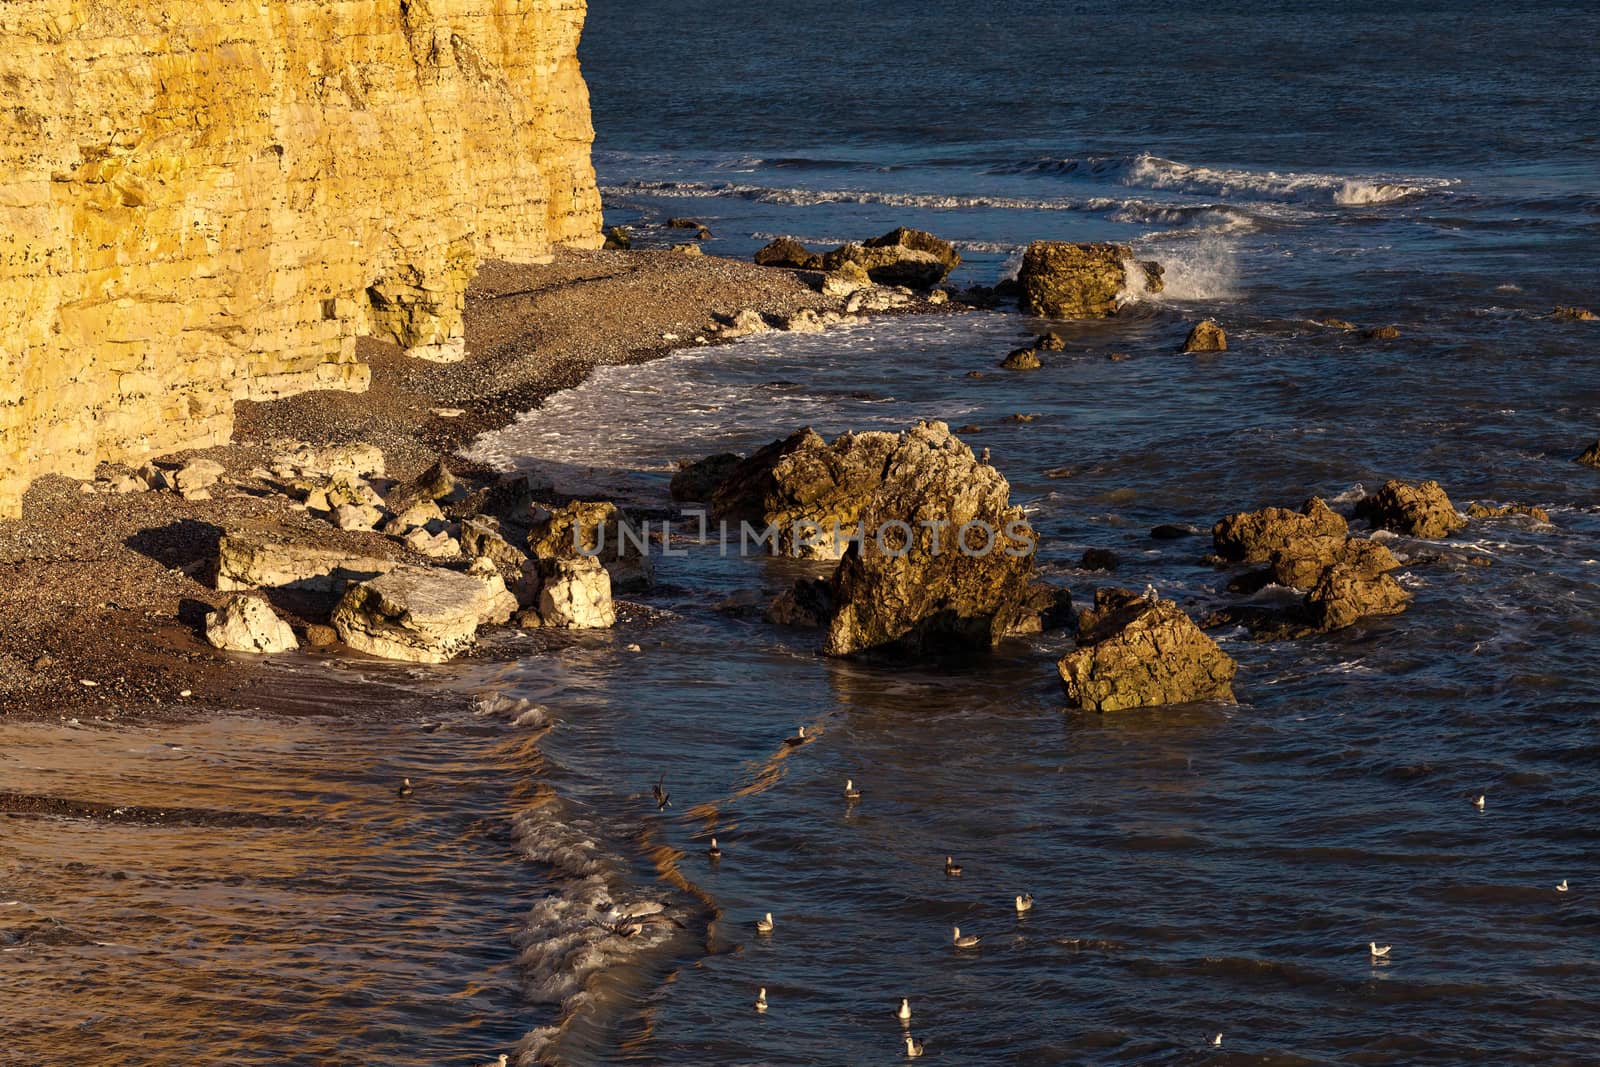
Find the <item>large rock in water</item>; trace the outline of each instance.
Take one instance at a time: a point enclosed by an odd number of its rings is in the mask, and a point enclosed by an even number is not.
[[[1304,601],[1303,609],[1311,624],[1318,629],[1326,631],[1344,628],[1368,616],[1400,614],[1412,598],[1390,574],[1363,569],[1358,565],[1340,563],[1326,568]]]
[[[609,628],[616,623],[616,613],[611,594],[611,581],[607,571],[595,558],[579,556],[571,559],[538,560],[535,567],[540,586],[536,616],[539,624],[546,627],[565,629]],[[533,615],[525,613],[522,620],[530,626],[534,621]]]
[[[873,282],[882,285],[901,285],[914,289],[929,289],[941,283],[962,260],[951,244],[929,233],[903,227],[859,244],[847,244],[823,256],[822,265],[829,272],[838,271],[845,263],[853,263],[862,268]]]
[[[263,654],[273,654],[298,648],[298,642],[290,626],[277,616],[269,604],[260,597],[242,595],[234,597],[220,609],[205,616],[205,634],[208,642],[218,649]]]
[[[1063,242],[1038,241],[1028,245],[1018,279],[1023,310],[1031,314],[1057,318],[1100,318],[1115,315],[1121,295],[1141,289],[1150,292],[1162,291],[1162,268],[1155,262],[1135,262],[1130,246],[1106,243],[1079,244]],[[1140,272],[1130,279],[1129,269]]]
[[[802,558],[833,560],[842,556],[872,494],[883,481],[887,459],[900,446],[901,435],[885,432],[845,433],[830,444],[808,427],[769,445],[734,466],[711,496],[713,519],[752,524],[780,553]]]
[[[1084,612],[1080,620],[1079,648],[1058,661],[1058,667],[1068,699],[1085,710],[1106,711],[1206,700],[1232,701],[1231,683],[1238,666],[1172,600],[1148,598],[1125,589],[1101,589],[1096,592],[1095,607]]]
[[[834,613],[828,625],[824,651],[837,657],[876,649],[915,654],[934,652],[946,647],[987,648],[1007,634],[1020,629],[1033,610],[1029,585],[1036,545],[1022,509],[1009,504],[1009,485],[996,469],[981,460],[941,422],[923,422],[899,435],[882,468],[882,477],[859,510],[869,536],[848,548],[830,583]]]
[[[729,478],[744,458],[736,453],[720,453],[681,466],[671,479],[669,493],[673,501],[709,501],[719,486]]]
[[[350,647],[381,658],[423,663],[444,663],[472,646],[479,623],[502,616],[504,605],[492,586],[478,577],[449,570],[401,566],[375,579],[350,585],[332,615],[332,623],[341,640]]]
[[[1355,514],[1368,520],[1376,528],[1383,528],[1414,537],[1429,539],[1443,538],[1466,525],[1466,520],[1460,516],[1444,491],[1436,481],[1428,480],[1415,486],[1398,480],[1389,480],[1375,494],[1358,502]]]
[[[1276,507],[1231,514],[1218,521],[1213,528],[1213,541],[1217,555],[1227,561],[1245,563],[1268,562],[1275,553],[1288,551],[1291,557],[1300,558],[1331,555],[1348,536],[1348,524],[1320,498],[1314,497],[1305,503],[1299,512]]]
[[[571,559],[587,556],[597,558],[609,573],[612,589],[643,591],[654,586],[654,571],[644,536],[625,512],[609,501],[578,501],[566,505],[537,509],[528,536],[529,554],[537,560]]]

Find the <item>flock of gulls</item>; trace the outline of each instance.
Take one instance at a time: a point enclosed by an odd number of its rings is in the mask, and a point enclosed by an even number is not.
[[[924,1054],[925,1045],[910,1034],[912,1011],[908,998],[902,998],[894,1014],[903,1029],[904,1051],[907,1058],[918,1058]],[[963,934],[959,926],[952,926],[951,944],[958,951],[978,949],[982,939],[979,935]],[[651,788],[657,812],[671,806],[670,794],[666,789],[664,773]],[[1368,945],[1370,959],[1375,966],[1389,961],[1393,947],[1372,941]],[[777,926],[773,914],[768,912],[753,922],[758,935],[771,936]],[[1015,912],[1020,916],[1029,912],[1035,907],[1032,893],[1021,893],[1014,897]],[[846,779],[842,794],[847,803],[852,805],[862,800],[862,792],[853,779]],[[784,740],[784,746],[793,748],[811,742],[816,737],[807,735],[805,726],[800,726],[794,736]],[[764,1015],[770,1007],[767,987],[761,987],[753,1003],[754,1011]],[[962,876],[963,867],[947,854],[944,865],[945,876],[953,878]],[[705,855],[714,863],[720,861],[725,854],[713,835]],[[401,799],[408,798],[415,792],[411,780],[406,778],[396,792]],[[1472,799],[1472,804],[1479,812],[1486,811],[1487,797],[1481,794]],[[1217,1033],[1205,1042],[1212,1047],[1222,1047],[1224,1034]],[[1553,888],[1560,893],[1570,892],[1569,882],[1565,878]],[[502,1054],[490,1067],[507,1067],[508,1057]]]

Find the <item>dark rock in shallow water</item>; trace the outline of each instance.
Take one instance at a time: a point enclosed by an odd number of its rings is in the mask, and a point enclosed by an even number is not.
[[[1120,560],[1116,553],[1104,548],[1089,548],[1084,551],[1078,564],[1079,568],[1085,570],[1112,571],[1119,565]]]
[[[1370,340],[1387,340],[1398,339],[1401,335],[1401,331],[1392,324],[1367,330],[1363,336]]]
[[[953,245],[929,233],[903,227],[859,244],[848,244],[824,255],[822,265],[824,270],[836,271],[846,263],[854,263],[865,271],[872,281],[880,285],[901,285],[914,289],[929,289],[939,284],[962,262]]]
[[[1465,520],[1460,516],[1439,484],[1431,480],[1414,485],[1390,479],[1376,493],[1358,502],[1355,515],[1368,521],[1376,528],[1383,528],[1418,538],[1433,539],[1445,537],[1465,525]]]
[[[1600,440],[1597,440],[1575,458],[1575,462],[1600,469]]]
[[[1132,249],[1121,244],[1036,241],[1028,246],[1017,281],[1020,289],[1020,305],[1027,313],[1057,318],[1104,318],[1116,313],[1120,296],[1137,288],[1156,293],[1163,288],[1161,267],[1154,263],[1134,263]],[[1129,267],[1140,272],[1130,286]]]
[[[703,226],[700,221],[690,218],[674,217],[667,220],[667,227],[675,229],[699,229]]]
[[[1150,529],[1150,537],[1159,540],[1174,540],[1197,536],[1203,532],[1194,525],[1162,523]]]
[[[1054,331],[1048,331],[1036,338],[1033,343],[1033,347],[1040,351],[1062,352],[1066,350],[1066,342],[1062,335]]]
[[[1030,583],[1036,540],[1022,510],[1009,502],[1009,483],[992,467],[981,461],[942,422],[924,422],[902,433],[882,466],[882,480],[860,509],[869,535],[849,548],[830,582],[835,608],[828,630],[824,651],[835,656],[878,650],[922,655],[948,648],[985,649],[1022,626],[1035,609]]]
[[[811,251],[794,239],[787,237],[779,237],[754,254],[754,262],[759,266],[812,270],[821,269],[823,264],[822,257],[818,254]]]
[[[1037,352],[1028,348],[1020,348],[1010,352],[999,365],[1002,369],[1017,370],[1026,370],[1039,369],[1041,365]]]
[[[1080,708],[1102,712],[1203,700],[1233,700],[1231,682],[1238,667],[1173,601],[1140,595],[1124,589],[1101,589],[1096,592],[1095,605],[1080,616],[1079,648],[1059,660],[1058,667],[1068,700]]]
[[[1206,319],[1196,324],[1189,333],[1182,348],[1182,353],[1198,353],[1219,352],[1227,350],[1226,333],[1214,320]]]
[[[1315,585],[1329,566],[1340,565],[1362,579],[1370,580],[1399,567],[1399,563],[1387,547],[1367,538],[1309,537],[1293,541],[1284,547],[1273,552],[1270,558],[1272,579],[1278,584],[1295,589],[1308,589]]]
[[[720,453],[684,465],[673,475],[669,489],[670,497],[676,501],[710,501],[717,489],[731,474],[744,458],[734,453]]]
[[[1550,524],[1551,520],[1547,511],[1540,507],[1528,505],[1514,505],[1489,506],[1474,502],[1467,508],[1468,518],[1483,519],[1495,519],[1515,517],[1527,517],[1541,524]]]
[[[771,623],[794,628],[819,629],[827,625],[833,613],[832,588],[826,579],[798,579],[793,586],[779,595],[766,610],[765,617]]]
[[[1032,582],[1029,587],[1024,613],[1020,620],[1008,631],[1008,635],[1024,635],[1050,632],[1071,628],[1075,622],[1072,597],[1068,589],[1043,582]]]
[[[1579,321],[1594,321],[1600,318],[1592,311],[1583,307],[1557,305],[1554,309],[1551,318]]]
[[[1312,625],[1321,630],[1334,630],[1346,627],[1367,616],[1394,615],[1404,611],[1411,597],[1388,573],[1363,574],[1358,568],[1343,564],[1336,564],[1326,569],[1306,598],[1303,608]]]

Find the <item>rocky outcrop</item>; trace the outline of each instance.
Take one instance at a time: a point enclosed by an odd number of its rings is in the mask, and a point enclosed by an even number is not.
[[[849,547],[830,581],[833,609],[823,650],[838,657],[876,649],[921,655],[948,647],[986,648],[1021,627],[1033,608],[1029,587],[1036,541],[1021,509],[1010,504],[1008,483],[995,468],[982,461],[941,422],[923,422],[899,435],[883,464],[881,478],[859,510],[869,535]]]
[[[811,251],[791,237],[779,237],[755,253],[754,262],[759,266],[812,270],[821,269],[823,264],[821,255]]]
[[[278,617],[266,601],[256,596],[240,595],[232,598],[221,608],[205,616],[205,635],[208,642],[218,649],[260,654],[272,654],[298,649],[298,641],[288,624]]]
[[[1374,528],[1382,528],[1417,538],[1434,539],[1446,537],[1466,524],[1437,482],[1430,480],[1414,485],[1391,479],[1374,494],[1361,500],[1356,507],[1356,515],[1369,521]]]
[[[375,579],[351,584],[332,614],[332,624],[340,639],[349,647],[381,658],[423,663],[445,663],[472,646],[480,622],[496,619],[505,608],[492,588],[474,576],[446,570],[401,566]]]
[[[829,272],[838,271],[844,264],[852,263],[864,270],[872,282],[880,285],[903,286],[913,289],[929,289],[941,283],[961,262],[960,256],[949,243],[929,233],[903,227],[859,244],[848,244],[823,256],[822,267]]]
[[[1575,462],[1592,467],[1600,468],[1600,440],[1599,438],[1575,458]]]
[[[1153,262],[1135,262],[1131,248],[1125,245],[1101,243],[1092,244],[1040,241],[1028,245],[1018,278],[1022,309],[1028,313],[1056,318],[1100,318],[1114,315],[1124,295],[1137,291],[1158,292],[1163,288],[1161,266]]]
[[[1225,332],[1222,327],[1213,320],[1205,319],[1196,324],[1188,334],[1181,350],[1184,354],[1197,353],[1222,352],[1228,348]]]
[[[1303,609],[1311,625],[1318,630],[1329,631],[1344,628],[1366,617],[1398,614],[1404,611],[1411,597],[1389,573],[1374,573],[1371,567],[1364,569],[1358,565],[1339,563],[1325,569],[1305,599]]]
[[[1538,506],[1513,504],[1493,506],[1473,502],[1467,509],[1467,517],[1474,519],[1498,519],[1518,517],[1525,517],[1538,524],[1545,525],[1551,524],[1551,518],[1546,510]]]
[[[1028,370],[1039,369],[1042,365],[1037,350],[1030,348],[1019,348],[1010,352],[999,365],[1002,369],[1015,370]]]
[[[1268,562],[1274,553],[1298,546],[1292,554],[1298,556],[1330,554],[1336,545],[1348,536],[1348,525],[1343,517],[1334,512],[1318,497],[1313,497],[1297,512],[1285,508],[1269,507],[1256,511],[1230,514],[1217,522],[1212,531],[1216,554],[1224,561],[1249,563]],[[1324,543],[1313,550],[1306,543],[1319,541]]]
[[[374,578],[398,565],[393,560],[354,553],[346,550],[301,542],[286,536],[271,533],[240,530],[226,533],[219,542],[219,555],[215,587],[222,591],[283,588],[322,593],[341,593],[349,582]]]
[[[772,443],[736,465],[711,496],[713,519],[750,524],[780,553],[801,558],[839,560],[875,490],[884,478],[886,461],[901,441],[900,435],[885,432],[845,433],[830,444],[808,427],[783,440]]]
[[[198,0],[10,0],[0,4],[0,459],[0,517],[14,515],[29,479],[47,471],[88,478],[98,463],[221,444],[231,435],[233,403],[316,389],[364,389],[370,374],[355,356],[355,338],[369,332],[429,358],[461,358],[464,289],[481,259],[537,260],[562,243],[599,244],[599,201],[588,156],[593,133],[576,53],[584,0],[278,0],[263,4]]]
[[[609,573],[613,590],[644,590],[654,585],[654,571],[643,535],[626,513],[608,501],[582,501],[554,507],[540,508],[535,512],[528,536],[529,555],[538,560],[567,560],[589,556],[597,559]]]
[[[1554,309],[1551,317],[1560,320],[1587,321],[1595,321],[1600,318],[1592,311],[1586,308],[1575,306],[1557,305]]]
[[[676,501],[709,501],[719,486],[728,479],[744,457],[734,453],[720,453],[682,466],[672,477],[669,488],[670,497]]]
[[[1068,700],[1080,708],[1102,712],[1205,700],[1232,701],[1231,683],[1238,666],[1173,601],[1143,596],[1124,589],[1101,589],[1096,592],[1095,605],[1080,616],[1079,648],[1059,660],[1058,667]]]
[[[579,556],[571,559],[542,559],[533,564],[539,585],[536,611],[525,612],[521,617],[523,624],[562,629],[610,628],[617,621],[608,571],[596,559]]]

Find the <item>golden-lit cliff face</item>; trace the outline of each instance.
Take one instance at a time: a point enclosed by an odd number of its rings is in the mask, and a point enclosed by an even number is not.
[[[85,478],[97,463],[226,441],[234,403],[317,388],[363,389],[369,372],[354,360],[354,338],[368,332],[397,341],[425,359],[460,358],[463,292],[479,259],[538,260],[559,244],[598,245],[600,206],[589,156],[593,133],[576,53],[585,0],[0,0],[0,516],[14,515],[27,482],[45,471]]]

